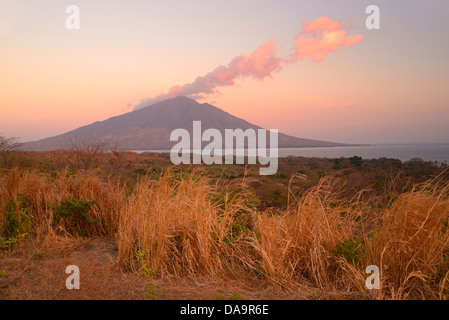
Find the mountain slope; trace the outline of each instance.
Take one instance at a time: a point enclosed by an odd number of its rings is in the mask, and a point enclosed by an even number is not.
[[[46,151],[70,146],[70,140],[78,140],[103,141],[110,144],[118,142],[120,146],[133,150],[169,150],[177,142],[170,142],[170,134],[174,129],[183,128],[191,132],[193,121],[200,120],[203,131],[212,127],[223,133],[225,129],[240,129],[245,130],[250,128],[256,130],[262,128],[236,117],[218,108],[206,103],[200,104],[194,100],[182,96],[160,102],[147,107],[85,126],[79,128],[61,135],[23,144],[24,150]],[[279,133],[279,147],[289,148],[312,147],[324,147],[343,146],[343,144],[298,138]]]

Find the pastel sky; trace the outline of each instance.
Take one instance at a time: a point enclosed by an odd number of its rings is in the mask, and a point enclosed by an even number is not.
[[[340,0],[277,0],[192,0],[188,1],[162,0],[141,1],[135,0],[0,0],[0,131],[2,135],[19,137],[23,142],[57,135],[87,124],[131,111],[142,102],[146,103],[171,92],[191,94],[228,112],[260,126],[304,138],[353,143],[406,143],[449,142],[449,2],[445,0],[420,1],[408,0]],[[323,55],[323,47],[310,31],[314,31],[311,23],[322,16],[329,19],[325,25],[337,47]],[[372,4],[380,8],[380,30],[368,30],[365,25],[367,6]],[[80,30],[67,30],[65,8],[76,4],[80,9]],[[259,63],[260,53],[268,58],[262,67]]]

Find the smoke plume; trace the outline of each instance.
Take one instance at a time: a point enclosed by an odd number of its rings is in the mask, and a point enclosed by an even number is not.
[[[155,97],[142,100],[134,109],[135,110],[145,107],[157,102],[179,96],[187,96],[198,99],[203,98],[207,95],[217,93],[217,87],[231,86],[235,85],[235,80],[245,78],[250,78],[262,80],[268,77],[272,77],[273,73],[281,70],[285,65],[302,60],[307,57],[311,58],[316,62],[322,62],[328,53],[334,52],[340,47],[349,47],[364,40],[362,35],[350,36],[346,35],[349,28],[344,26],[341,22],[325,17],[321,17],[311,22],[302,21],[303,29],[301,33],[295,40],[294,52],[288,59],[277,56],[276,43],[275,39],[270,40],[252,52],[238,56],[233,59],[225,66],[223,65],[203,76],[198,77],[195,81],[181,86],[177,85],[169,89],[167,93],[161,94]]]

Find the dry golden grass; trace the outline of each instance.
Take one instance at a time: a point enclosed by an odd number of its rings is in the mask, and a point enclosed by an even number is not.
[[[258,215],[256,228],[260,234],[259,240],[255,243],[255,247],[262,260],[261,265],[264,273],[272,279],[287,284],[293,284],[305,281],[313,286],[325,289],[332,289],[341,279],[341,271],[336,264],[336,256],[330,252],[340,242],[351,237],[355,229],[355,215],[345,207],[329,206],[330,198],[329,188],[334,186],[324,179],[319,185],[311,190],[304,196],[296,200],[289,210],[279,215],[274,216],[263,214]]]
[[[97,236],[113,236],[117,229],[121,209],[125,202],[125,189],[118,182],[108,181],[103,181],[96,175],[94,171],[88,172],[80,172],[76,174],[70,174],[66,171],[61,171],[53,178],[46,175],[39,174],[35,172],[25,171],[21,173],[16,169],[13,169],[8,176],[1,181],[0,208],[4,208],[7,201],[11,199],[20,197],[24,198],[27,203],[29,213],[33,215],[33,226],[38,230],[49,226],[52,221],[52,211],[59,202],[63,200],[69,200],[74,198],[89,201],[95,201],[90,214],[93,219],[102,219],[99,223],[90,225],[89,234]]]
[[[319,185],[298,197],[291,195],[292,200],[287,210],[280,212],[256,212],[245,197],[244,184],[240,192],[234,193],[221,186],[211,184],[205,176],[196,173],[180,175],[168,172],[157,179],[143,177],[131,191],[116,181],[102,179],[92,171],[73,174],[63,171],[53,176],[14,169],[0,180],[0,207],[3,213],[6,203],[12,198],[25,197],[28,212],[33,215],[32,230],[25,245],[17,245],[0,258],[0,268],[14,275],[15,287],[9,289],[6,298],[90,298],[98,296],[101,285],[114,289],[95,277],[86,277],[89,292],[79,296],[67,295],[61,287],[63,274],[29,272],[28,261],[34,261],[31,268],[44,265],[46,270],[55,270],[65,264],[80,264],[86,269],[108,275],[117,286],[121,282],[116,279],[131,279],[125,290],[104,298],[136,299],[144,288],[140,273],[145,267],[155,274],[157,285],[170,289],[165,298],[208,298],[198,292],[206,288],[211,296],[216,286],[212,282],[233,284],[252,298],[377,299],[446,299],[449,292],[449,187],[435,180],[416,186],[410,191],[394,198],[389,206],[380,208],[356,196],[351,203],[338,201],[338,186],[328,179],[323,179]],[[53,210],[60,201],[74,198],[95,202],[89,214],[100,221],[86,227],[88,237],[77,237],[62,233],[53,222]],[[97,259],[88,246],[102,240],[116,242],[117,250],[111,259]],[[367,265],[377,265],[381,271],[381,290],[368,290],[365,286]],[[59,286],[35,292],[29,283],[37,281],[42,288],[46,276],[49,281],[61,282]],[[191,287],[175,286],[183,282],[190,283]],[[35,261],[31,257],[37,255],[44,258]],[[0,231],[4,221],[0,218]]]
[[[177,276],[201,274],[216,274],[225,270],[226,264],[231,261],[227,258],[233,254],[233,249],[225,240],[229,236],[234,218],[244,204],[240,203],[237,198],[225,198],[222,209],[211,201],[211,195],[213,191],[204,177],[193,175],[175,178],[169,173],[156,181],[152,181],[147,177],[138,182],[121,215],[118,234],[118,240],[120,263],[126,267],[135,267],[135,257],[137,253],[147,249],[145,259],[150,269],[156,269],[163,275],[173,275]]]
[[[435,180],[416,187],[410,192],[403,194],[388,208],[383,211],[380,217],[381,225],[366,242],[367,260],[380,267],[382,274],[381,280],[383,289],[379,292],[379,297],[391,297],[396,299],[419,298],[441,298],[448,293],[447,281],[449,269],[449,210],[448,185],[439,185]]]

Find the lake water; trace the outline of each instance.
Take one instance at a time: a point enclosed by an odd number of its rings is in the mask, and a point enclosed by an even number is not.
[[[449,143],[445,144],[383,144],[359,147],[343,147],[321,148],[306,148],[284,149],[279,149],[279,157],[285,157],[291,155],[296,156],[311,157],[334,158],[343,157],[360,156],[365,159],[374,159],[384,157],[398,159],[402,161],[407,161],[414,158],[420,158],[427,161],[449,162]]]
[[[398,159],[404,162],[414,158],[420,158],[426,161],[449,162],[449,143],[438,143],[434,144],[383,144],[355,147],[329,147],[307,148],[279,148],[279,157],[295,156],[327,158],[333,158],[359,156],[365,159],[390,158]],[[141,153],[146,151],[151,152],[171,152],[168,150],[136,150],[135,152]]]

